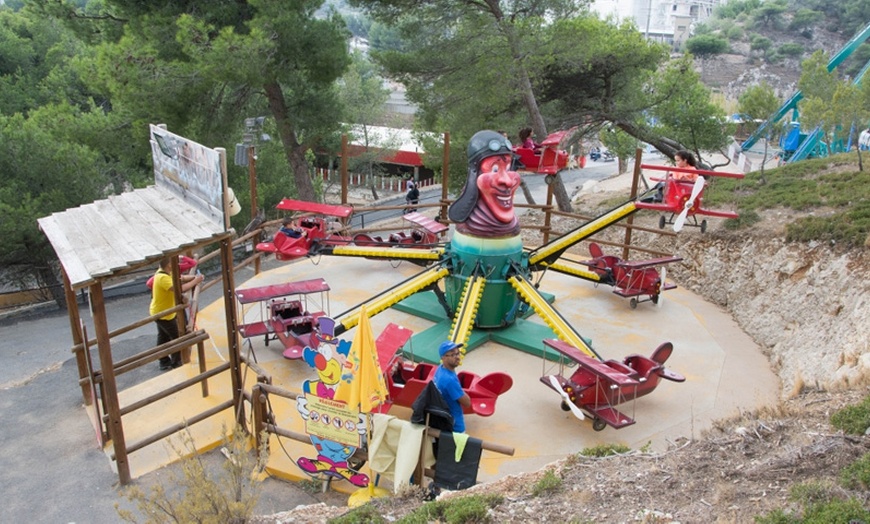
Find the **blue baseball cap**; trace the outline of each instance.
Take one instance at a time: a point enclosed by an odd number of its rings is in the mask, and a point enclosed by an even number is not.
[[[455,349],[463,347],[463,343],[455,343],[452,341],[448,340],[441,343],[439,347],[439,356],[442,357],[447,353]]]

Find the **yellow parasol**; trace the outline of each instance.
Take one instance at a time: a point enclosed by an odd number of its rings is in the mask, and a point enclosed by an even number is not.
[[[350,407],[358,406],[361,413],[369,413],[386,400],[388,392],[378,361],[375,339],[365,305],[360,310],[360,317],[357,328],[347,359],[347,363],[335,392],[334,400],[343,401]],[[370,470],[369,486],[356,491],[349,497],[349,506],[355,507],[363,504],[372,498],[389,494],[387,490],[375,487]],[[370,419],[366,416],[367,441],[371,441]]]

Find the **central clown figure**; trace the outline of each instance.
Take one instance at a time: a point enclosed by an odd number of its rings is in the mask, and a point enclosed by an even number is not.
[[[493,131],[485,130],[475,134],[470,141],[468,148],[468,178],[462,193],[457,200],[450,208],[448,215],[451,220],[457,223],[457,232],[487,238],[514,236],[519,232],[519,224],[514,210],[513,199],[520,182],[519,174],[511,170],[513,155],[510,144],[504,136]]]
[[[449,251],[454,271],[445,279],[445,291],[448,303],[456,310],[471,279],[481,277],[486,279],[475,321],[475,328],[500,328],[513,323],[519,307],[516,292],[505,279],[509,269],[522,266],[523,254],[519,223],[514,210],[514,195],[520,183],[520,175],[511,169],[514,158],[510,142],[502,135],[492,130],[483,130],[474,134],[468,145],[468,177],[461,194],[448,210],[448,216],[457,226],[451,241]]]

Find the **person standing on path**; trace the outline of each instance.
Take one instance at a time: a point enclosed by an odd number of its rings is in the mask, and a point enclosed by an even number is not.
[[[455,370],[460,366],[461,350],[462,345],[449,340],[442,343],[439,347],[439,354],[441,358],[441,365],[437,368],[433,380],[437,389],[447,403],[454,420],[453,433],[465,433],[463,407],[471,407],[470,397],[463,391]]]
[[[172,257],[163,257],[154,278],[152,290],[152,298],[149,309],[149,314],[154,315],[171,308],[176,305],[172,274]],[[179,337],[178,323],[176,317],[177,313],[173,312],[155,320],[158,331],[157,346],[162,345]],[[165,370],[180,367],[182,363],[180,352],[176,352],[171,355],[159,358],[159,370]],[[203,275],[199,273],[195,275],[182,275],[180,279],[182,283],[181,292],[186,293],[204,280]]]

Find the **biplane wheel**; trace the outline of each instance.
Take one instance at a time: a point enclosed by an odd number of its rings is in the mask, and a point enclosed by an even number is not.
[[[659,227],[660,229],[664,229],[667,222],[663,214],[659,219]]]
[[[560,408],[564,411],[570,411],[570,407],[567,403],[567,402],[563,400],[560,404]]]
[[[631,309],[636,309],[638,302],[636,298],[631,298],[629,302],[629,305]]]
[[[706,220],[702,220],[700,225],[700,229],[701,233],[705,233],[707,228],[707,222]]]
[[[599,418],[595,418],[593,421],[592,425],[594,430],[597,431],[601,431],[605,428],[607,424],[606,423],[603,419]]]
[[[658,304],[659,300],[659,295],[652,295],[651,298],[652,303],[654,304]]]

